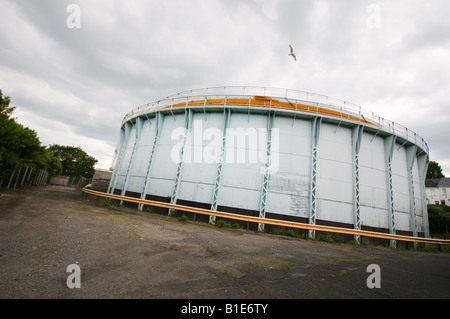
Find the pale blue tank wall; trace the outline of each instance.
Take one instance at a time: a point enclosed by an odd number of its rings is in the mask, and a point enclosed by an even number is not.
[[[128,120],[121,129],[121,143],[109,190],[126,194],[125,190],[142,196],[150,195],[210,205],[213,201],[215,185],[220,171],[217,201],[219,206],[311,219],[313,212],[317,220],[385,229],[392,231],[427,232],[428,226],[423,185],[428,157],[427,153],[415,145],[399,138],[393,146],[392,163],[392,185],[389,181],[387,132],[381,133],[369,125],[347,121],[346,125],[331,117],[321,116],[320,133],[315,141],[312,133],[314,116],[291,112],[246,111],[230,109],[228,113],[223,108],[189,108],[174,113],[167,110],[162,110]],[[263,184],[267,136],[270,129],[272,140],[269,158],[277,160],[275,171],[268,175],[267,190]],[[243,150],[234,139],[251,133],[257,131],[257,143],[246,143]],[[224,127],[227,126],[222,171],[218,169]],[[184,162],[173,161],[174,149],[178,151],[184,150]],[[247,157],[245,163],[238,163],[236,156],[242,150]],[[317,145],[317,159],[313,164],[313,145]],[[240,130],[240,136],[231,135],[229,129]],[[262,210],[263,195],[268,196]],[[318,172],[313,176],[314,163]],[[249,159],[256,154],[256,161]],[[391,197],[394,210],[390,208]],[[313,177],[316,186],[313,190]],[[207,160],[215,157],[214,161]]]

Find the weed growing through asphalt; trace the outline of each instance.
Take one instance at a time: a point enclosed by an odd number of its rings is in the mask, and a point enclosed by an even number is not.
[[[215,226],[221,228],[227,228],[242,229],[242,226],[239,224],[235,222],[235,223],[226,222],[225,220],[218,220],[215,222]]]

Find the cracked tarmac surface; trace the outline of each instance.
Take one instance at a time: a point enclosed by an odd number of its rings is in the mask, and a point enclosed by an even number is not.
[[[49,185],[4,192],[11,196],[0,196],[0,299],[90,299],[94,298],[139,299],[305,299],[315,298],[338,299],[450,298],[450,254],[445,252],[427,252],[368,246],[357,247],[349,244],[335,244],[257,233],[252,231],[220,228],[200,222],[183,222],[174,218],[127,208],[104,205],[103,201],[81,196],[81,192],[70,188]],[[67,285],[67,265],[78,264],[81,271],[81,288],[69,289]],[[380,266],[381,288],[369,289],[366,282],[369,275],[366,268],[372,263]]]

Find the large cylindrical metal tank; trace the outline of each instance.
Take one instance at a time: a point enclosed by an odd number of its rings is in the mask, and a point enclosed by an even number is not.
[[[125,116],[122,123],[114,170],[109,189],[111,193],[258,216],[345,227],[419,236],[429,236],[424,184],[429,158],[428,147],[424,140],[411,130],[350,103],[325,96],[293,90],[257,87],[221,87],[192,90],[180,93],[138,107]]]

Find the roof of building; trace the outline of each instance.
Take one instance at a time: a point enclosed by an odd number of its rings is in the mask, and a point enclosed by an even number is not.
[[[441,178],[437,186],[438,187],[450,187],[450,178]]]
[[[439,183],[440,179],[426,179],[425,182],[425,187],[437,187],[437,186]]]
[[[450,187],[450,178],[446,177],[444,178],[430,179],[426,179],[425,182],[425,187]]]

